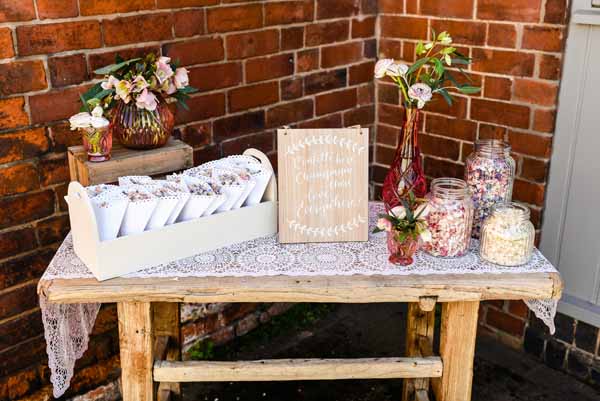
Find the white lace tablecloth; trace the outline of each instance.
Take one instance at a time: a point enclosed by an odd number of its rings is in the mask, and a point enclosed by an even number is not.
[[[158,277],[258,276],[287,275],[291,276],[372,275],[401,275],[511,273],[556,272],[556,270],[536,248],[530,262],[524,266],[504,267],[483,261],[478,254],[478,241],[473,240],[470,252],[463,257],[451,259],[437,258],[422,252],[417,253],[414,264],[407,266],[399,266],[389,263],[384,233],[369,234],[369,242],[358,242],[307,244],[279,244],[276,235],[260,238],[165,264],[152,267],[124,276],[149,278]],[[55,397],[62,395],[66,390],[72,377],[75,361],[82,356],[87,347],[89,338],[100,304],[51,304],[40,295],[40,304],[42,312],[50,368]],[[74,252],[70,233],[57,252],[41,280],[87,278],[94,277]],[[537,317],[543,320],[553,334],[557,300],[523,300]],[[374,226],[377,216],[383,209],[382,203],[370,203],[370,227]]]

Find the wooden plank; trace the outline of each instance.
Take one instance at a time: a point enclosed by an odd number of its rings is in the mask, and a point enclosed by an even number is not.
[[[440,346],[440,353],[444,366],[444,371],[440,380],[432,382],[437,401],[470,401],[472,385],[474,356],[479,302],[453,302],[444,304],[442,310],[442,316]]]
[[[169,388],[164,387],[159,389],[157,393],[157,401],[173,401],[172,394]]]
[[[279,381],[302,380],[371,379],[404,378],[427,377],[440,377],[442,373],[442,364],[439,357],[427,358],[372,358],[350,359],[292,359],[224,362],[204,361],[191,361],[179,362],[157,361],[154,366],[154,380],[160,382],[166,381],[195,382],[246,381]]]
[[[87,156],[82,146],[69,147],[69,157],[73,157],[73,163],[69,163],[72,181],[75,177],[83,185],[90,185],[117,181],[118,177],[126,175],[153,175],[162,174],[193,167],[193,149],[182,141],[172,139],[162,148],[140,151],[125,148],[116,143],[111,153],[111,160],[99,163],[94,163],[87,161]]]
[[[426,342],[430,344],[432,349],[435,321],[435,311],[432,309],[428,311],[421,310],[421,301],[425,297],[421,297],[419,302],[409,303],[408,307],[407,316],[406,343],[406,355],[409,357],[424,357],[421,353],[421,349],[424,345],[419,343]],[[402,400],[405,401],[413,400],[419,390],[428,391],[429,387],[429,378],[419,378],[411,380],[404,380],[403,389]]]
[[[298,129],[278,129],[278,176],[280,189],[279,212],[279,242],[286,243],[364,241],[368,240],[368,171],[369,131],[358,126],[351,128]]]
[[[429,399],[428,392],[424,390],[419,390],[415,392],[415,401],[429,401]]]
[[[419,306],[421,310],[425,312],[429,312],[433,310],[435,307],[437,301],[437,297],[421,297],[419,300]]]
[[[154,356],[155,360],[162,360],[166,359],[167,355],[167,349],[169,341],[169,337],[167,336],[155,336],[154,347]]]
[[[122,391],[123,401],[154,401],[152,377],[154,337],[153,339],[151,304],[146,302],[121,302],[117,304],[120,349]]]
[[[155,302],[327,302],[350,303],[393,302],[418,302],[421,296],[436,296],[440,302],[491,300],[542,299],[559,298],[562,290],[562,282],[558,273],[529,273],[525,274],[491,274],[380,276],[306,276],[240,277],[170,278],[117,278],[100,282],[95,279],[60,279],[48,281],[40,280],[39,290],[47,296],[50,302],[65,303],[134,301]]]
[[[177,303],[159,303],[153,303],[153,322],[155,335],[159,338],[168,338],[168,345],[166,348],[166,355],[158,359],[172,361],[177,361],[181,360],[181,342],[180,319],[180,305]],[[181,388],[180,384],[176,382],[170,383],[161,383],[156,394],[159,398],[161,391],[167,390],[172,401],[181,400]]]

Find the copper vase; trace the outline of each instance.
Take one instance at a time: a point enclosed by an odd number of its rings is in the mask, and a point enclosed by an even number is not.
[[[110,125],[110,129],[114,136],[124,147],[135,149],[149,149],[158,148],[164,146],[167,142],[172,133],[174,125],[174,116],[164,100],[160,100],[157,105],[156,109],[152,111],[138,108],[134,102],[125,103],[120,100],[115,109],[113,117]]]

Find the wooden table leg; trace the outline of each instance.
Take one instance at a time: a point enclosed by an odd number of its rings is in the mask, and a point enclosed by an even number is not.
[[[443,363],[443,373],[441,378],[432,382],[437,401],[471,401],[471,396],[473,373],[473,367],[479,305],[479,300],[469,302],[452,302],[443,304],[442,315],[440,345],[440,353]]]
[[[181,360],[181,345],[180,322],[180,307],[179,303],[172,303],[162,302],[153,304],[153,315],[154,331],[155,337],[164,336],[168,337],[168,344],[166,356],[166,360],[173,361],[177,361]],[[157,401],[162,401],[166,392],[170,393],[169,396],[172,401],[181,400],[181,388],[180,383],[172,383],[161,383],[157,395]]]
[[[431,355],[422,355],[421,344],[423,339],[427,342],[430,348],[432,348],[434,332],[435,318],[435,299],[432,305],[424,308],[418,303],[408,303],[406,338],[406,356],[410,357],[425,356]],[[429,387],[429,378],[421,378],[419,379],[404,379],[402,401],[413,401],[417,396],[417,394],[427,394]]]
[[[154,359],[153,354],[154,341],[152,319],[152,305],[148,302],[122,302],[117,304],[119,333],[122,388],[123,401],[154,401],[152,372]]]

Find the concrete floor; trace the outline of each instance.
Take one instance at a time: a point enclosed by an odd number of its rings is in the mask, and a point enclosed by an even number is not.
[[[405,305],[399,304],[341,305],[309,328],[289,333],[267,341],[257,341],[251,345],[241,343],[229,345],[234,359],[249,359],[320,357],[338,358],[349,357],[382,357],[403,355],[404,339]],[[480,339],[477,347],[472,401],[600,401],[600,392],[561,372],[550,369],[524,354],[516,352],[496,343]],[[184,385],[185,401],[267,401],[335,401],[398,401],[402,387],[402,380],[350,380],[346,381],[280,382],[218,383],[197,383]]]

